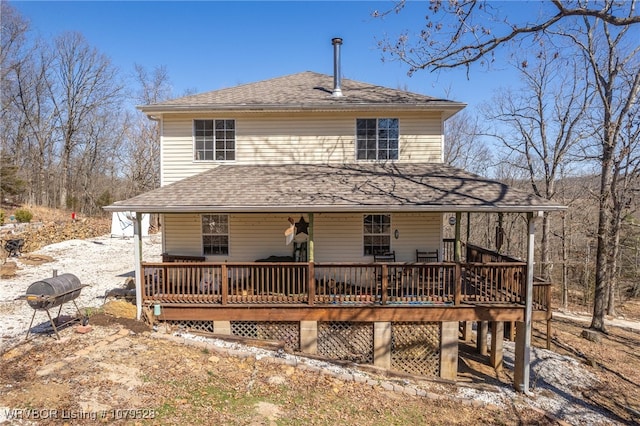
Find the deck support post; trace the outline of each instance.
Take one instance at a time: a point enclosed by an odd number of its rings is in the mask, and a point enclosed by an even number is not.
[[[472,327],[473,322],[471,321],[463,321],[462,324],[462,340],[466,342],[468,342],[472,340],[472,333],[473,325]]]
[[[502,368],[503,356],[504,325],[504,323],[500,321],[493,321],[491,324],[491,340],[490,363],[494,369],[498,370]]]
[[[313,354],[317,354],[318,350],[318,325],[317,321],[300,321],[300,348],[303,353]]]
[[[449,322],[441,322],[440,351],[440,377],[444,379],[455,381],[457,377],[458,357],[458,322],[447,321]]]
[[[136,319],[140,320],[142,315],[143,281],[141,263],[142,265],[142,242],[141,238],[142,232],[142,214],[136,211],[135,216],[135,220],[133,221],[134,253],[135,261],[134,266],[136,293]]]
[[[515,341],[516,331],[516,326],[515,321],[511,321],[505,324],[505,333],[508,340],[512,342]]]
[[[231,322],[229,321],[213,321],[214,332],[215,334],[226,335],[230,335],[232,334],[231,327]]]
[[[524,297],[525,301],[524,321],[517,323],[514,374],[514,386],[516,390],[525,393],[529,392],[531,344],[532,326],[532,310],[533,288],[534,262],[534,248],[535,225],[536,219],[542,215],[542,212],[528,213],[527,217],[528,221],[527,269],[526,286]]]
[[[477,325],[477,329],[476,340],[477,349],[480,355],[487,355],[488,353],[487,347],[488,327],[488,321],[478,321]]]
[[[391,361],[392,337],[391,322],[374,322],[374,345],[373,364],[378,367],[387,369],[391,368]]]

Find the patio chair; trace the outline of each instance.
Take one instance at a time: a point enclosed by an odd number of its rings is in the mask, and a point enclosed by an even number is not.
[[[374,254],[374,261],[375,263],[396,262],[395,255],[395,251],[385,252],[387,253],[378,254]]]
[[[424,251],[416,250],[416,262],[421,263],[438,262],[438,250],[432,251]]]
[[[392,251],[379,254],[374,254],[374,263],[381,263],[396,262],[395,251]],[[395,267],[390,267],[387,275],[388,283],[387,295],[389,296],[393,293],[392,289],[395,287],[397,278],[396,273]],[[376,282],[379,289],[382,284],[382,277],[376,270]]]

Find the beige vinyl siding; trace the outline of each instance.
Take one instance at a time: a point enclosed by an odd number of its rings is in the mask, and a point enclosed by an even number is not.
[[[315,214],[315,262],[373,262],[373,256],[364,256],[363,239],[363,228],[364,214]],[[441,233],[441,213],[418,213],[414,214],[394,213],[391,217],[391,250],[396,251],[396,261],[401,262],[415,262],[415,249],[426,250],[433,250],[440,249]],[[395,239],[393,235],[396,228],[399,232],[399,238]]]
[[[402,262],[412,262],[416,260],[416,249],[423,251],[428,251],[437,250],[441,255],[441,244],[442,236],[441,232],[442,216],[440,213],[420,214],[401,213],[403,214],[392,214],[392,218],[391,222],[392,226],[392,248],[396,253],[396,260]],[[393,235],[396,228],[399,232],[399,238],[395,239]]]
[[[399,161],[404,162],[441,162],[442,156],[442,123],[439,116],[433,116],[426,120],[424,116],[416,115],[409,116],[400,116],[400,137],[399,144],[400,150],[399,157]]]
[[[288,214],[272,214],[268,215],[254,214],[233,214],[230,218],[230,226],[231,230],[230,243],[231,247],[229,261],[253,261],[274,256],[291,256],[293,252],[293,245],[286,245],[284,232],[289,227]],[[292,216],[297,222],[300,216]]]
[[[191,255],[198,256],[202,255],[201,218],[200,214],[165,214],[162,219],[164,246],[164,252],[176,255]]]
[[[293,252],[293,245],[286,245],[284,233],[289,224],[287,217],[291,216],[298,223],[301,214],[231,214],[229,222],[230,231],[229,256],[208,256],[206,260],[240,262],[253,261],[271,256],[291,256]],[[314,242],[316,262],[372,262],[372,256],[363,256],[363,214],[355,213],[343,214],[319,213],[314,215]],[[398,261],[411,262],[415,260],[415,249],[432,250],[440,248],[441,234],[440,227],[442,216],[434,213],[416,214],[392,214],[392,233],[397,228],[400,234],[397,240],[392,236],[391,244]],[[196,214],[168,214],[164,216],[165,251],[172,254],[202,255],[201,218]],[[304,215],[305,221],[309,221],[308,215]]]
[[[214,161],[193,161],[193,119],[234,119],[236,126],[236,160],[230,163],[245,164],[309,163],[334,163],[355,162],[355,118],[374,118],[391,117],[400,119],[400,162],[441,162],[442,148],[442,125],[440,115],[433,113],[405,113],[375,111],[358,113],[243,113],[212,115],[184,115],[174,114],[163,117],[162,158],[162,186],[209,169],[221,163]]]
[[[162,171],[161,184],[163,186],[184,178],[191,176],[210,169],[218,163],[210,162],[195,162],[193,159],[193,118],[184,116],[177,116],[179,117],[163,118],[162,155],[162,162],[161,167]]]

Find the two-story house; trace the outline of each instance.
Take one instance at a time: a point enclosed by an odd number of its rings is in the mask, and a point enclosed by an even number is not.
[[[480,258],[462,260],[460,241],[443,242],[443,222],[467,212],[523,212],[533,221],[539,212],[564,208],[494,181],[443,164],[443,128],[445,120],[463,108],[465,104],[340,78],[340,39],[334,39],[334,76],[305,72],[185,97],[139,108],[161,126],[161,188],[110,205],[105,210],[161,214],[164,261],[156,264],[142,263],[139,255],[136,266],[138,309],[161,320],[182,322],[214,332],[285,340],[291,350],[327,355],[422,374],[431,374],[456,379],[459,324],[493,321],[495,337],[504,321],[516,321],[522,352],[527,353],[532,319],[549,318],[548,287],[533,290],[533,234],[530,230],[531,258],[526,262],[500,262],[490,266]],[[521,388],[528,386],[528,354],[519,358]],[[493,363],[500,363],[498,347],[492,348]]]

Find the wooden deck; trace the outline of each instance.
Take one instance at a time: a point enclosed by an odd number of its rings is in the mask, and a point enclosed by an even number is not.
[[[142,263],[144,282],[142,299],[145,306],[160,305],[163,311],[159,319],[174,320],[303,321],[307,320],[328,321],[522,321],[524,317],[526,263],[509,259],[501,262],[379,263],[366,264],[346,263],[269,263],[259,262],[237,263],[179,262]],[[535,282],[533,296],[534,320],[550,319],[550,283]]]

